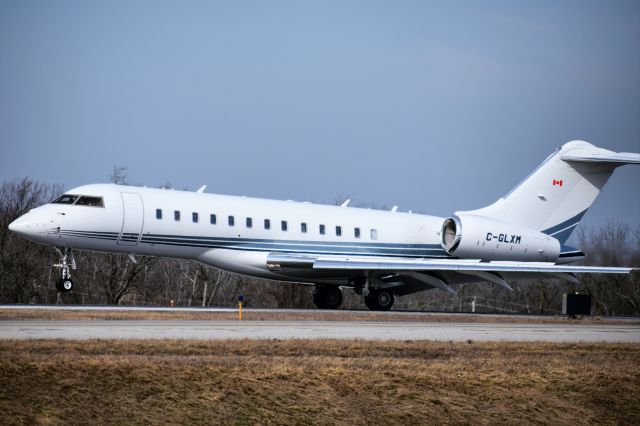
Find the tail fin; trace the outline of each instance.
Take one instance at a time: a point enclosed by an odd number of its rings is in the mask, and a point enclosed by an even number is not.
[[[503,221],[536,229],[553,236],[564,243],[598,195],[616,167],[626,164],[640,164],[640,154],[624,153],[617,153],[596,147],[584,141],[572,141],[565,144],[550,156],[527,177],[504,197],[491,205],[469,213],[495,218]]]

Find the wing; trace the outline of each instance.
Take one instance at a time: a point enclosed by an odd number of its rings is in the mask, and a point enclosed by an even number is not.
[[[472,259],[432,259],[422,258],[418,259],[397,257],[359,256],[302,255],[282,253],[271,253],[267,259],[268,267],[293,268],[324,270],[362,271],[385,271],[390,272],[413,271],[449,271],[464,272],[468,271],[491,272],[517,272],[558,274],[559,273],[610,273],[623,274],[639,269],[628,267],[572,266],[543,262],[530,262],[496,261],[488,262]]]
[[[458,276],[474,277],[466,282],[482,280],[492,282],[505,288],[511,290],[503,276],[517,276],[531,278],[540,275],[577,282],[574,273],[592,273],[625,274],[638,269],[627,267],[575,266],[559,265],[553,263],[500,261],[485,262],[472,259],[443,259],[382,257],[376,256],[352,256],[306,255],[282,253],[271,253],[267,259],[268,269],[281,271],[292,270],[314,270],[328,272],[341,272],[345,275],[354,275],[364,272],[373,272],[377,276],[388,274],[396,274],[396,279],[419,291],[421,284],[455,293],[450,284],[464,282],[464,279],[451,279]]]

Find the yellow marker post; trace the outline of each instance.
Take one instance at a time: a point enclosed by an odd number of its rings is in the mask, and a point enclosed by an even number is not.
[[[241,321],[242,321],[242,314],[243,296],[241,295],[239,296],[238,297],[238,320]]]

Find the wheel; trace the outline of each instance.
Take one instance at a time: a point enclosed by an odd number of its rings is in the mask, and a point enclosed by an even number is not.
[[[371,310],[386,311],[390,310],[393,305],[394,301],[394,296],[392,291],[384,289],[378,290],[371,290],[369,295],[364,297],[364,301],[366,306]]]
[[[343,299],[342,292],[339,287],[335,286],[330,287],[320,286],[316,286],[313,295],[313,301],[317,308],[322,309],[338,309],[341,304]]]
[[[58,291],[65,292],[70,292],[73,288],[74,285],[72,280],[69,278],[65,279],[60,279],[56,284],[56,288]]]

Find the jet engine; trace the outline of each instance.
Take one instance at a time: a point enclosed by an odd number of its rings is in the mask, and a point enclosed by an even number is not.
[[[441,246],[450,254],[459,258],[468,259],[479,259],[487,261],[523,261],[554,262],[558,259],[560,252],[560,244],[557,239],[538,231],[487,217],[461,213],[457,213],[443,222],[441,233]]]

